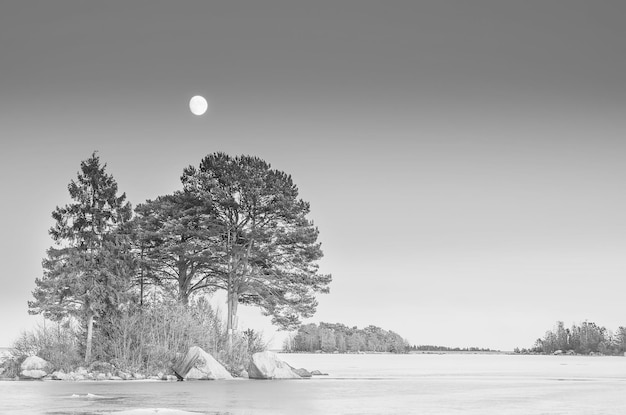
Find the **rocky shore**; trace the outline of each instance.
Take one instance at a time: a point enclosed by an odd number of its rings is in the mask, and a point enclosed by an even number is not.
[[[234,379],[233,375],[211,355],[199,347],[194,346],[184,355],[179,357],[171,368],[165,371],[154,374],[146,374],[122,370],[107,362],[93,362],[87,367],[79,367],[74,370],[66,372],[52,368],[50,364],[38,356],[31,356],[25,359],[20,366],[20,371],[18,376],[10,378],[3,377],[0,371],[0,379],[9,380],[77,381],[119,381],[142,380],[165,381],[218,380],[225,380]],[[247,368],[238,374],[238,378],[259,379],[296,379],[309,378],[313,376],[326,375],[318,370],[309,371],[303,368],[295,368],[280,359],[276,353],[266,351],[253,354]]]

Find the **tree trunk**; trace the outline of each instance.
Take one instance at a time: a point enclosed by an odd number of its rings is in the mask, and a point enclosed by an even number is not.
[[[233,292],[229,292],[227,302],[227,347],[230,352],[232,350],[233,338],[233,334],[237,327],[237,313],[238,297],[237,293]]]
[[[186,308],[188,306],[189,298],[188,287],[190,279],[187,274],[187,265],[179,263],[178,268],[179,297],[179,303]]]
[[[185,307],[185,308],[188,306],[189,302],[189,297],[187,293],[181,289],[181,291],[179,291],[179,303]]]
[[[143,246],[141,247],[140,260],[140,309],[144,308],[143,307],[144,287],[144,264],[143,260],[144,254],[144,248]]]
[[[88,319],[87,322],[87,336],[86,345],[85,358],[85,362],[88,363],[91,361],[92,349],[93,327],[94,321],[94,317],[93,313],[89,313]]]

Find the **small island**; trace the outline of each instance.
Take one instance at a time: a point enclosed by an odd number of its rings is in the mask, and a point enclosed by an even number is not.
[[[237,309],[239,304],[258,307],[279,329],[292,330],[317,311],[316,295],[328,292],[332,276],[318,272],[318,262],[323,256],[317,228],[309,218],[310,204],[301,199],[290,175],[272,168],[270,164],[256,157],[244,155],[232,157],[224,153],[214,153],[203,158],[198,165],[182,169],[181,189],[132,207],[95,151],[87,160],[82,161],[76,177],[67,187],[71,202],[52,211],[54,224],[48,231],[54,242],[42,262],[43,274],[35,280],[34,299],[28,303],[29,313],[44,315],[44,325],[17,338],[0,372],[3,377],[40,378],[57,372],[56,379],[72,372],[74,378],[118,379],[142,378],[176,379],[175,367],[194,349],[193,361],[207,362],[209,354],[234,377],[245,377],[257,354],[267,349],[261,336],[255,329],[237,330]],[[226,318],[209,303],[215,292],[224,292],[226,299]]]
[[[513,352],[521,354],[543,354],[566,355],[626,355],[626,327],[621,326],[614,332],[593,322],[585,322],[578,324],[573,324],[570,328],[566,328],[564,322],[558,320],[553,329],[547,331],[543,337],[537,339],[533,347],[529,348],[516,348]]]

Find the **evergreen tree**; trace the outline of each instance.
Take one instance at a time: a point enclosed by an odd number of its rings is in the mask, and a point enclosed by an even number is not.
[[[136,215],[133,221],[134,227],[135,243],[140,252],[141,277],[144,271],[159,285],[170,291],[174,291],[179,302],[186,306],[191,295],[197,291],[215,288],[211,278],[215,271],[213,267],[218,259],[215,252],[220,244],[218,228],[213,219],[210,201],[199,197],[195,192],[177,192],[171,195],[162,196],[153,201],[149,200],[135,209]]]
[[[273,323],[284,329],[294,328],[300,323],[299,318],[312,316],[317,306],[315,293],[326,293],[332,276],[319,274],[317,262],[322,256],[321,245],[317,242],[318,231],[306,216],[310,210],[309,204],[298,198],[298,190],[289,175],[274,169],[267,163],[259,158],[247,156],[231,157],[221,152],[203,158],[198,169],[191,166],[184,170],[182,180],[186,191],[194,192],[211,203],[215,220],[219,228],[220,244],[213,276],[215,286],[227,292],[227,329],[230,337],[236,326],[237,307],[239,303],[259,306],[266,315],[272,316]]]
[[[88,160],[82,162],[76,180],[71,181],[68,188],[73,203],[55,209],[51,215],[56,222],[49,232],[56,244],[47,251],[47,257],[43,261],[43,278],[36,278],[36,287],[33,293],[35,300],[29,302],[29,313],[34,314],[43,313],[45,317],[58,321],[69,316],[76,317],[86,328],[85,361],[91,360],[94,319],[112,313],[123,300],[132,267],[132,261],[128,249],[128,237],[116,231],[120,225],[128,221],[132,213],[130,204],[125,201],[125,194],[117,195],[117,184],[113,177],[105,172],[106,164],[102,166],[95,151]]]

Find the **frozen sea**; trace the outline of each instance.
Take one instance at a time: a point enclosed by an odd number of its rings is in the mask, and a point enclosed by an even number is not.
[[[530,356],[495,354],[421,354],[399,355],[373,354],[352,355],[282,354],[282,358],[293,366],[329,372],[329,376],[301,380],[263,381],[244,380],[180,382],[140,381],[62,382],[56,381],[0,382],[0,414],[137,414],[181,414],[189,412],[203,414],[483,414],[626,414],[626,357],[548,356]]]

